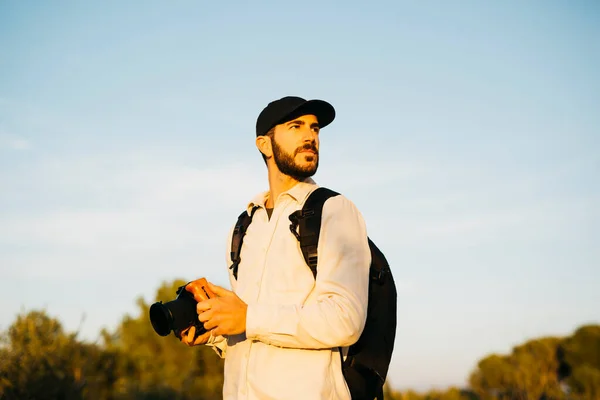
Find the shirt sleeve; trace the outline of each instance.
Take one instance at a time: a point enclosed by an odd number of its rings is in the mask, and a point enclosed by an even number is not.
[[[350,346],[358,340],[365,325],[368,302],[368,285],[371,256],[364,219],[354,204],[341,194],[328,200],[324,203],[318,249],[318,265],[313,300],[303,305],[248,304],[246,334],[247,338],[282,347],[319,349]]]
[[[217,355],[221,358],[225,359],[228,345],[227,340],[223,335],[214,336],[210,335],[209,339],[205,345],[213,349]]]

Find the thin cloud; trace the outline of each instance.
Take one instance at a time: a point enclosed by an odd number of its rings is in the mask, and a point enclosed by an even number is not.
[[[29,140],[2,132],[0,132],[0,149],[3,148],[11,150],[27,150],[31,148],[31,143]]]
[[[417,207],[413,208],[414,214],[407,211],[393,219],[376,213],[367,222],[369,229],[384,240],[402,243],[403,247],[421,248],[452,247],[459,248],[484,243],[554,239],[581,228],[588,220],[600,218],[600,214],[595,206],[600,200],[596,196],[503,206],[493,205],[468,211],[446,210],[442,213],[427,213]],[[393,239],[389,239],[388,231],[390,227],[394,227]]]
[[[0,242],[17,246],[50,247],[62,251],[80,250],[113,252],[142,253],[161,249],[166,253],[209,243],[222,249],[227,230],[245,203],[257,192],[266,188],[264,167],[249,167],[243,163],[203,169],[170,162],[157,162],[154,157],[121,156],[46,161],[19,178],[32,182],[39,192],[29,193],[28,197],[65,205],[44,210],[32,208],[0,214]],[[572,220],[585,218],[594,200],[540,202],[524,204],[485,204],[466,209],[461,201],[477,196],[477,188],[470,193],[441,192],[439,196],[421,201],[401,195],[394,196],[398,212],[381,214],[376,208],[380,205],[372,201],[363,208],[369,229],[384,240],[391,240],[386,232],[394,226],[394,240],[399,240],[405,246],[466,245],[504,237],[529,237],[551,233],[568,225]],[[317,182],[336,182],[336,187],[350,187],[350,199],[353,191],[360,193],[361,184],[383,186],[394,183],[436,178],[432,172],[440,169],[425,165],[393,165],[388,162],[384,165],[358,166],[338,165],[327,170]],[[397,172],[384,175],[377,182],[365,183],[378,171]],[[6,181],[9,193],[17,181]],[[64,270],[68,272],[69,265],[65,263]],[[502,187],[510,192],[510,186]],[[341,173],[333,179],[336,171]]]
[[[320,169],[317,181],[323,180],[323,182],[334,182],[336,187],[341,187],[347,190],[363,190],[378,186],[393,184],[398,184],[399,182],[414,181],[431,175],[434,170],[431,165],[412,161],[382,160],[376,163],[363,164],[354,162],[349,162],[335,159],[327,162]]]
[[[65,157],[16,166],[15,170],[0,175],[4,191],[2,201],[11,208],[0,209],[0,242],[5,250],[0,255],[0,282],[30,282],[38,295],[19,298],[8,283],[2,287],[8,312],[16,311],[21,305],[33,307],[43,300],[71,324],[77,324],[79,316],[44,287],[61,287],[66,284],[96,293],[120,293],[111,305],[103,305],[104,316],[88,326],[88,335],[93,335],[98,325],[113,324],[111,315],[120,315],[133,304],[138,294],[150,299],[161,281],[181,277],[205,277],[220,284],[227,284],[225,239],[228,231],[243,206],[253,195],[267,187],[265,168],[260,162],[250,163],[242,158],[239,163],[201,169],[177,160],[166,160],[150,154],[109,155],[105,156]],[[497,244],[503,240],[522,240],[566,234],[587,217],[598,219],[597,198],[548,198],[545,202],[533,196],[521,197],[536,182],[512,180],[485,183],[468,171],[460,171],[462,186],[445,185],[449,172],[435,165],[381,160],[380,164],[364,166],[327,162],[316,178],[317,182],[341,190],[358,203],[369,229],[393,266],[399,295],[412,298],[433,295],[427,279],[398,262],[406,251],[436,250],[442,247],[462,248],[484,242]],[[96,299],[86,295],[77,307],[95,313]],[[0,323],[9,323],[4,316]]]
[[[395,282],[397,291],[399,295],[410,296],[423,293],[421,289],[413,280],[408,279],[404,279],[401,277],[397,277],[399,278],[395,278]]]

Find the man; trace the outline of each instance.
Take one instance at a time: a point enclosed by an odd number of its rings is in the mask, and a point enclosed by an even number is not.
[[[256,145],[267,165],[269,190],[256,196],[247,206],[248,214],[257,207],[244,238],[237,279],[229,272],[232,291],[210,284],[217,297],[197,304],[199,319],[209,331],[194,340],[194,328],[190,329],[181,341],[189,345],[206,344],[213,347],[225,360],[223,399],[351,399],[341,368],[342,360],[348,347],[358,340],[364,327],[367,313],[369,267],[371,259],[365,223],[361,214],[352,202],[341,195],[328,199],[323,208],[319,247],[318,271],[316,279],[305,262],[297,240],[290,230],[289,215],[302,207],[307,197],[317,186],[312,177],[318,169],[320,148],[320,131],[335,119],[335,110],[329,103],[319,100],[307,101],[298,97],[285,97],[268,104],[258,117],[256,125]],[[227,266],[232,265],[229,253],[233,228],[229,233],[227,247]]]

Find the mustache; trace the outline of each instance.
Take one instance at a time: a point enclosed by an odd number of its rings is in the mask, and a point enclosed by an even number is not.
[[[319,153],[314,143],[307,143],[297,149],[295,153],[297,154],[300,152],[304,151],[309,150],[313,151],[317,156]]]

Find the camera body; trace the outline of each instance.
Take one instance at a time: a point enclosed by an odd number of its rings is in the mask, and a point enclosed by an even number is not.
[[[155,332],[161,336],[166,336],[173,332],[176,337],[181,340],[181,333],[192,326],[195,326],[195,337],[207,332],[202,323],[199,321],[196,307],[198,302],[215,297],[214,293],[209,289],[208,284],[205,278],[201,278],[179,287],[176,292],[177,297],[173,300],[165,303],[157,302],[151,305],[149,312],[150,321]]]

